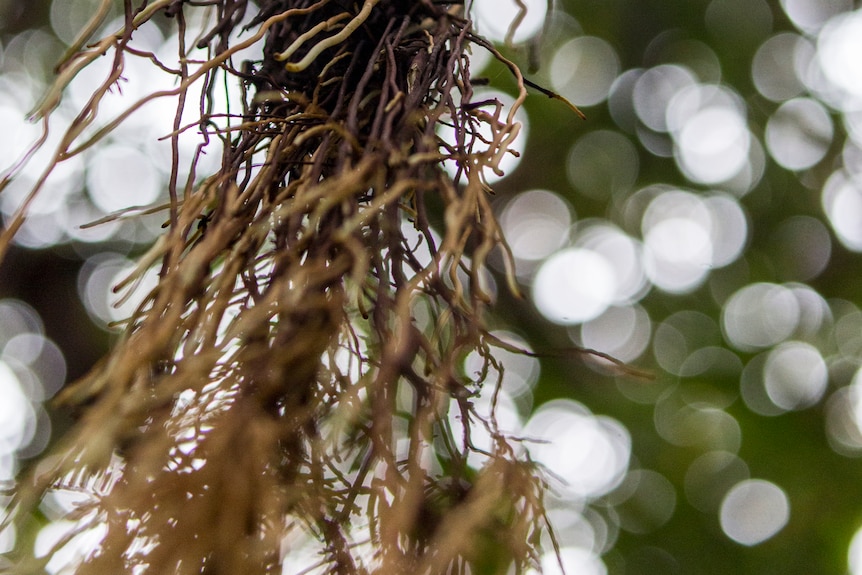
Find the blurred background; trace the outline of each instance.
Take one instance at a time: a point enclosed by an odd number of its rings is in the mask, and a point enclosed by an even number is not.
[[[519,436],[542,439],[529,449],[550,475],[549,512],[568,574],[862,574],[862,281],[862,8],[850,0],[523,0],[528,10],[516,31],[507,26],[519,14],[515,0],[473,0],[477,31],[498,43],[532,82],[563,95],[588,115],[584,122],[562,103],[533,90],[519,116],[525,128],[502,178],[492,177],[499,216],[515,257],[525,299],[514,300],[499,281],[497,315],[491,320],[501,338],[550,357],[540,360],[504,353],[503,390],[496,407],[501,426]],[[70,424],[67,415],[51,411],[47,401],[65,383],[82,375],[105,351],[117,332],[110,326],[130,314],[136,302],[110,291],[160,232],[164,214],[135,217],[83,229],[79,226],[123,209],[165,202],[171,146],[157,139],[170,132],[175,102],[156,101],[125,122],[105,143],[64,164],[35,201],[0,274],[0,482],[8,482]],[[0,169],[11,166],[41,131],[25,119],[49,82],[55,62],[98,6],[99,0],[0,0]],[[100,112],[109,118],[168,78],[145,58],[129,59],[122,81]],[[488,80],[476,97],[512,102],[515,86],[509,72],[478,49],[471,55],[474,75]],[[110,65],[88,67],[73,83],[51,125],[68,125]],[[49,159],[44,151],[0,197],[0,213],[7,222]],[[135,47],[175,62],[177,40],[169,26],[138,31]],[[653,375],[652,379],[632,377],[602,358],[557,353],[576,345],[601,351]],[[219,151],[214,148],[196,168],[204,176],[218,167]],[[0,532],[0,553],[15,545],[15,532]],[[201,137],[189,134],[181,151],[191,157]],[[227,88],[223,102],[236,112],[238,89]],[[543,562],[547,573],[561,572],[552,553]],[[476,371],[478,358],[467,357],[464,372]]]

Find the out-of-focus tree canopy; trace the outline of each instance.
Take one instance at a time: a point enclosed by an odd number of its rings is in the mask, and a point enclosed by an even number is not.
[[[857,497],[862,452],[862,284],[857,280],[862,243],[862,10],[854,0],[523,0],[527,10],[517,29],[508,26],[520,14],[514,0],[474,0],[471,5],[478,32],[498,43],[533,83],[560,94],[586,112],[586,122],[560,101],[535,91],[525,104],[519,158],[511,157],[504,176],[493,181],[499,217],[513,252],[525,299],[513,298],[498,275],[496,323],[501,339],[528,346],[542,359],[504,353],[503,391],[495,400],[500,425],[518,436],[544,438],[530,449],[554,479],[547,504],[568,574],[862,573],[862,497]],[[155,105],[125,123],[113,141],[62,167],[65,173],[38,197],[0,274],[0,479],[8,480],[66,426],[64,413],[49,413],[43,403],[103,353],[110,325],[132,312],[134,299],[116,304],[110,289],[160,231],[164,214],[79,228],[121,208],[164,202],[171,148],[157,139],[171,131],[173,109]],[[80,0],[26,3],[0,0],[0,161],[5,169],[39,133],[24,117],[46,87],[54,64],[100,2]],[[511,101],[514,85],[508,71],[477,49],[473,55],[474,75],[487,78],[481,98]],[[153,71],[143,59],[106,108],[152,89],[145,76]],[[27,174],[0,195],[2,216],[9,218],[37,176]],[[642,378],[603,359],[570,353],[573,345],[598,350],[650,375]],[[83,73],[67,94],[70,110],[88,96],[93,81]],[[151,27],[141,41],[156,53],[173,40]],[[0,552],[13,547],[15,533],[0,533]],[[552,553],[544,563],[548,574],[559,570]],[[50,522],[37,545],[52,538]],[[464,372],[478,368],[468,356]]]

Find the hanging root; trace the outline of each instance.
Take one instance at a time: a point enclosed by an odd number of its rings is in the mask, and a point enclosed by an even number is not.
[[[82,408],[79,422],[18,492],[19,519],[50,489],[80,489],[90,494],[75,513],[76,534],[95,528],[102,540],[95,551],[83,554],[75,573],[294,573],[313,565],[328,573],[462,573],[474,562],[490,573],[535,566],[543,519],[542,484],[533,465],[518,459],[519,448],[493,425],[483,425],[470,400],[483,383],[461,369],[464,356],[473,351],[490,358],[483,317],[490,298],[479,282],[488,253],[505,247],[486,195],[482,170],[495,170],[518,131],[513,110],[473,105],[467,44],[477,41],[459,8],[428,0],[303,1],[263,0],[249,26],[253,38],[266,36],[263,60],[232,69],[229,37],[247,6],[244,0],[213,2],[217,20],[199,44],[210,49],[210,60],[180,80],[175,96],[198,80],[211,95],[217,67],[240,78],[250,89],[239,127],[211,134],[225,145],[221,169],[200,184],[172,192],[170,225],[148,258],[159,263],[159,283],[143,302],[110,355],[87,376],[64,390],[59,401]],[[93,46],[113,50],[121,63],[130,29]],[[491,447],[479,453],[470,437],[474,425],[491,430]],[[164,4],[175,17],[201,8],[177,1]],[[68,138],[65,158],[96,142],[75,142],[80,130]],[[429,199],[441,210],[442,230],[432,232]],[[441,141],[436,132],[443,123],[455,130],[451,141]],[[67,70],[92,57],[89,51],[68,60]],[[40,567],[19,557],[21,573]],[[445,161],[458,168],[454,178],[442,168]],[[132,26],[147,25],[132,15],[126,16]]]

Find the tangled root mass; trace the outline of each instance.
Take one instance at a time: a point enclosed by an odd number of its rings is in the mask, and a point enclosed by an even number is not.
[[[525,95],[519,71],[474,32],[462,6],[423,0],[287,0],[190,2],[172,0],[129,13],[122,31],[71,56],[60,71],[87,64],[98,49],[122,62],[131,36],[160,12],[172,17],[181,34],[191,11],[212,10],[211,28],[197,42],[211,57],[198,71],[180,73],[176,97],[195,81],[205,83],[199,130],[224,144],[221,168],[202,180],[171,184],[168,228],[143,259],[138,274],[152,264],[159,269],[159,282],[128,322],[118,344],[88,376],[63,390],[60,401],[80,408],[80,422],[18,487],[16,521],[23,522],[45,492],[69,488],[89,495],[72,515],[76,533],[98,532],[100,544],[79,557],[76,573],[296,573],[307,567],[330,573],[493,573],[535,566],[543,523],[542,482],[517,443],[499,431],[493,418],[476,412],[472,399],[482,386],[493,390],[494,344],[483,323],[490,299],[481,281],[487,255],[506,249],[487,197],[486,171],[497,170],[519,128],[512,116]],[[494,52],[513,72],[522,91],[510,110],[495,101],[474,101],[469,70],[469,46]],[[247,88],[242,113],[226,131],[211,128],[216,70],[223,71]],[[250,41],[266,38],[261,61],[234,62],[235,39],[242,21]],[[462,362],[469,352],[486,358],[480,373],[463,373]],[[30,569],[44,562],[21,554],[17,568]],[[478,431],[492,439],[481,450],[471,439]],[[429,205],[434,205],[442,227],[432,231]],[[76,153],[71,137],[65,156]]]

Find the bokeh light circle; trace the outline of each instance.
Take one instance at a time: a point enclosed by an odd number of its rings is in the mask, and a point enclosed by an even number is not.
[[[521,21],[513,31],[512,41],[521,42],[528,40],[540,32],[545,21],[548,4],[545,0],[522,0],[525,11],[521,12],[515,0],[500,0],[493,2],[476,2],[472,4],[473,13],[478,31],[485,37],[496,42],[504,42],[516,18],[520,17]]]
[[[670,64],[664,64],[647,70],[636,80],[632,94],[634,109],[641,122],[651,130],[658,132],[664,132],[668,131],[667,116],[667,108],[674,96],[684,88],[696,84],[696,78],[688,69],[678,65]]]
[[[755,283],[746,286],[734,293],[725,304],[722,311],[722,327],[729,342],[738,349],[749,351],[773,346],[790,337],[798,325],[801,313],[799,303],[791,290],[784,286],[768,283]]]
[[[644,268],[642,244],[617,227],[601,220],[588,220],[579,227],[574,243],[576,247],[592,251],[603,257],[613,267],[615,283],[611,297],[612,304],[626,304],[640,299],[647,293],[649,286]]]
[[[562,575],[575,573],[579,575],[607,575],[607,568],[598,555],[592,551],[581,547],[569,546],[559,548],[559,555],[553,551],[544,554],[541,558],[541,575]],[[538,575],[539,572],[534,569],[529,569],[527,575]]]
[[[862,51],[862,11],[857,10],[836,16],[829,20],[819,34],[817,46],[817,62],[825,77],[840,93],[846,109],[858,109],[862,102],[862,74],[859,74],[859,55]],[[850,0],[834,0],[824,5],[831,4],[830,9]]]
[[[851,540],[848,551],[848,563],[849,575],[862,575],[862,527],[856,531]]]
[[[826,403],[825,424],[828,440],[831,448],[837,453],[847,457],[857,457],[862,456],[862,390],[860,372],[857,371],[852,384],[838,389],[831,395]]]
[[[799,98],[783,103],[770,118],[767,124],[765,137],[767,146],[773,158],[782,166],[791,170],[801,170],[811,167],[822,159],[831,144],[834,130],[830,116],[823,105],[813,99],[805,98]]]
[[[645,255],[643,262],[650,281],[662,290],[674,293],[685,293],[697,288],[706,278],[712,269],[726,266],[737,260],[746,245],[749,225],[747,216],[736,198],[723,193],[696,194],[666,186],[649,186],[630,196],[624,208],[624,218],[634,226],[638,217],[644,239]]]
[[[790,20],[801,30],[808,33],[815,33],[827,22],[833,17],[845,11],[852,10],[853,6],[853,0],[830,0],[826,2],[819,0],[780,0],[781,5]]]
[[[98,149],[89,163],[87,176],[88,192],[94,204],[106,214],[134,206],[145,206],[154,202],[158,197],[162,189],[162,182],[155,167],[146,155],[137,149],[122,145],[114,145]]]
[[[712,184],[728,180],[741,171],[747,162],[749,149],[750,135],[744,120],[736,110],[726,107],[711,107],[700,111],[691,117],[681,129],[676,140],[678,149],[676,156],[680,167],[690,180],[701,183]]]
[[[819,351],[809,344],[802,342],[785,342],[771,350],[764,366],[764,386],[769,397],[776,406],[786,410],[794,410],[807,408],[818,402],[825,392],[828,380],[827,366]]]
[[[582,405],[570,400],[554,400],[544,404],[535,411],[524,427],[523,435],[532,441],[528,442],[531,457],[565,482],[560,488],[567,498],[581,500],[599,497],[613,490],[622,480],[627,469],[631,451],[631,438],[625,427],[615,420],[607,417],[594,415]]]
[[[651,323],[649,315],[641,306],[635,304],[621,307],[614,306],[609,308],[601,315],[583,324],[580,328],[579,342],[582,346],[604,352],[621,361],[628,362],[635,360],[645,351],[649,343],[651,334]],[[610,363],[600,358],[592,358],[598,363],[603,364]]]
[[[738,543],[748,546],[754,546],[775,536],[788,523],[790,512],[789,500],[783,490],[772,482],[755,479],[749,479],[739,483],[732,488],[722,502],[720,512],[721,527],[727,536]]]
[[[802,44],[808,41],[797,34],[789,32],[783,32],[770,38],[760,46],[755,54],[752,64],[752,78],[758,92],[766,98],[775,102],[782,102],[798,96],[804,91],[805,87],[797,74],[796,54]]]
[[[27,396],[22,390],[20,381],[13,370],[7,363],[0,361],[0,396],[3,400],[0,404],[0,454],[12,454],[26,446],[35,434],[36,416],[32,405]]]
[[[840,242],[849,249],[858,252],[862,251],[862,184],[851,178],[841,169],[831,174],[824,187],[821,200],[830,223]]]
[[[581,36],[565,42],[557,50],[550,65],[550,76],[554,89],[576,105],[585,107],[597,105],[607,99],[612,85],[619,73],[620,67],[619,58],[613,48],[606,40],[591,36]]]
[[[579,324],[599,316],[611,305],[616,288],[617,280],[612,264],[603,256],[594,251],[580,248],[568,248],[558,252],[543,262],[534,279],[532,294],[535,305],[546,318],[560,324]]]
[[[569,203],[558,194],[545,190],[531,190],[519,194],[506,204],[500,217],[500,224],[515,259],[530,262],[544,259],[563,246],[568,238],[573,219],[573,211]]]

